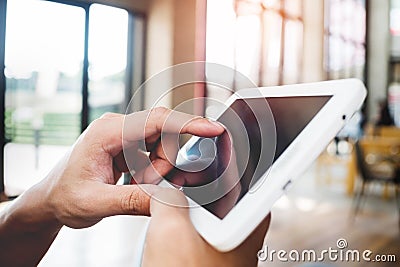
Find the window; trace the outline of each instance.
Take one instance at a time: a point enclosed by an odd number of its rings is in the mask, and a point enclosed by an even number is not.
[[[364,75],[366,52],[366,11],[365,0],[326,0],[325,5],[326,9],[325,14],[325,41],[326,45],[325,68],[327,73],[328,79],[333,79],[348,78],[352,77],[364,80]]]
[[[400,127],[400,1],[396,0],[391,0],[390,13],[390,31],[391,35],[389,71],[389,79],[388,96],[388,100],[390,111],[394,119],[396,127]]]
[[[227,65],[245,74],[260,86],[296,83],[301,81],[301,69],[303,50],[303,0],[296,0],[210,0],[207,9],[207,42],[206,55],[207,61],[215,62]]]
[[[88,86],[89,92],[89,105],[90,109],[89,120],[91,121],[97,118],[105,112],[124,112],[126,107],[126,93],[125,82],[127,78],[126,74],[128,45],[128,12],[125,10],[97,4],[90,6],[89,45],[89,82]]]
[[[81,94],[84,52],[85,22],[85,12],[83,8],[44,1],[26,0],[9,0],[7,4],[7,19],[5,57],[5,75],[6,79],[5,104],[5,131],[6,139],[14,143],[34,144],[36,142],[44,144],[70,145],[80,133],[80,125],[82,105]]]
[[[4,129],[2,139],[2,153],[1,188],[4,182],[7,195],[17,195],[45,176],[49,170],[63,154],[90,122],[105,112],[124,112],[132,93],[132,88],[142,81],[142,50],[144,42],[144,17],[139,14],[134,15],[123,9],[97,4],[90,4],[65,1],[21,0],[0,0],[2,13],[6,9],[6,19],[0,22],[0,28],[6,28],[4,48],[0,47],[5,56],[4,61],[5,66],[4,73],[0,74],[5,83],[0,84],[1,93],[4,99]],[[24,169],[18,166],[19,162],[24,162]],[[129,60],[134,57],[138,59]]]

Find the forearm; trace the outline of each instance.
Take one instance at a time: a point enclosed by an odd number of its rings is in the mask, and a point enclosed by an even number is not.
[[[39,184],[26,192],[18,198],[1,212],[0,217],[0,261],[2,265],[7,266],[36,266],[47,251],[57,235],[62,225],[55,219],[50,209],[46,203],[46,193],[42,191]]]

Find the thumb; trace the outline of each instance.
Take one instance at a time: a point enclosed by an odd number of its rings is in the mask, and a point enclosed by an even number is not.
[[[147,184],[135,185],[105,185],[103,183],[102,187],[97,190],[96,208],[98,217],[106,217],[116,215],[150,215],[150,204],[151,196],[156,192],[162,188],[160,186]]]
[[[162,188],[152,195],[150,205],[150,213],[153,219],[161,218],[164,220],[169,217],[175,218],[179,217],[185,219],[189,219],[188,202],[184,194],[180,191],[176,189],[168,188]]]

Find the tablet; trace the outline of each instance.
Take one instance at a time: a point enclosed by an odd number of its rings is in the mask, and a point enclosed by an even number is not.
[[[181,149],[178,154],[175,167],[159,185],[169,187],[180,187],[187,197],[190,207],[190,215],[196,229],[209,244],[221,251],[229,251],[241,244],[268,214],[277,200],[290,186],[294,180],[306,170],[352,116],[361,106],[366,96],[366,90],[362,82],[356,79],[340,80],[261,88],[247,89],[236,92],[219,109],[214,118],[226,127],[226,131],[220,136],[213,138],[192,137]]]

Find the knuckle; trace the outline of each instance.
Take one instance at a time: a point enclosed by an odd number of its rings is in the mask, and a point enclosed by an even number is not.
[[[98,118],[96,119],[90,123],[88,127],[88,131],[93,131],[98,129],[103,123],[102,119],[100,118]]]
[[[166,113],[169,109],[165,107],[162,106],[156,107],[151,110],[158,114],[161,114]]]
[[[155,128],[159,131],[161,131],[162,124],[159,123],[166,120],[165,119],[169,116],[168,115],[171,111],[171,110],[165,107],[161,106],[158,107],[157,107],[150,109],[147,122],[146,123],[146,127],[151,128]]]
[[[149,114],[154,116],[154,118],[162,118],[166,116],[170,111],[171,110],[165,107],[161,106],[160,107],[156,107],[152,109],[150,113],[152,114]]]
[[[100,117],[92,121],[89,125],[87,129],[88,132],[90,133],[99,134],[104,132],[104,129],[105,125],[109,122],[106,120],[112,119],[118,116],[118,114],[109,112],[105,113]]]
[[[100,131],[103,132],[104,128],[104,127],[108,122],[107,120],[115,118],[119,116],[120,114],[108,112],[106,112],[100,117],[94,120],[89,124],[88,129],[89,132],[93,131],[94,132]]]
[[[84,137],[85,141],[86,139],[90,140],[93,138],[97,138],[98,135],[100,130],[103,126],[102,126],[103,124],[101,120],[99,119],[97,119],[90,123],[90,124],[85,131]]]
[[[123,198],[121,203],[122,209],[125,212],[131,214],[149,214],[148,204],[147,206],[146,204],[148,201],[146,195],[142,194],[141,194],[139,190],[133,190]]]
[[[101,115],[100,119],[107,119],[115,117],[119,114],[116,113],[108,112],[105,112],[105,113]]]

